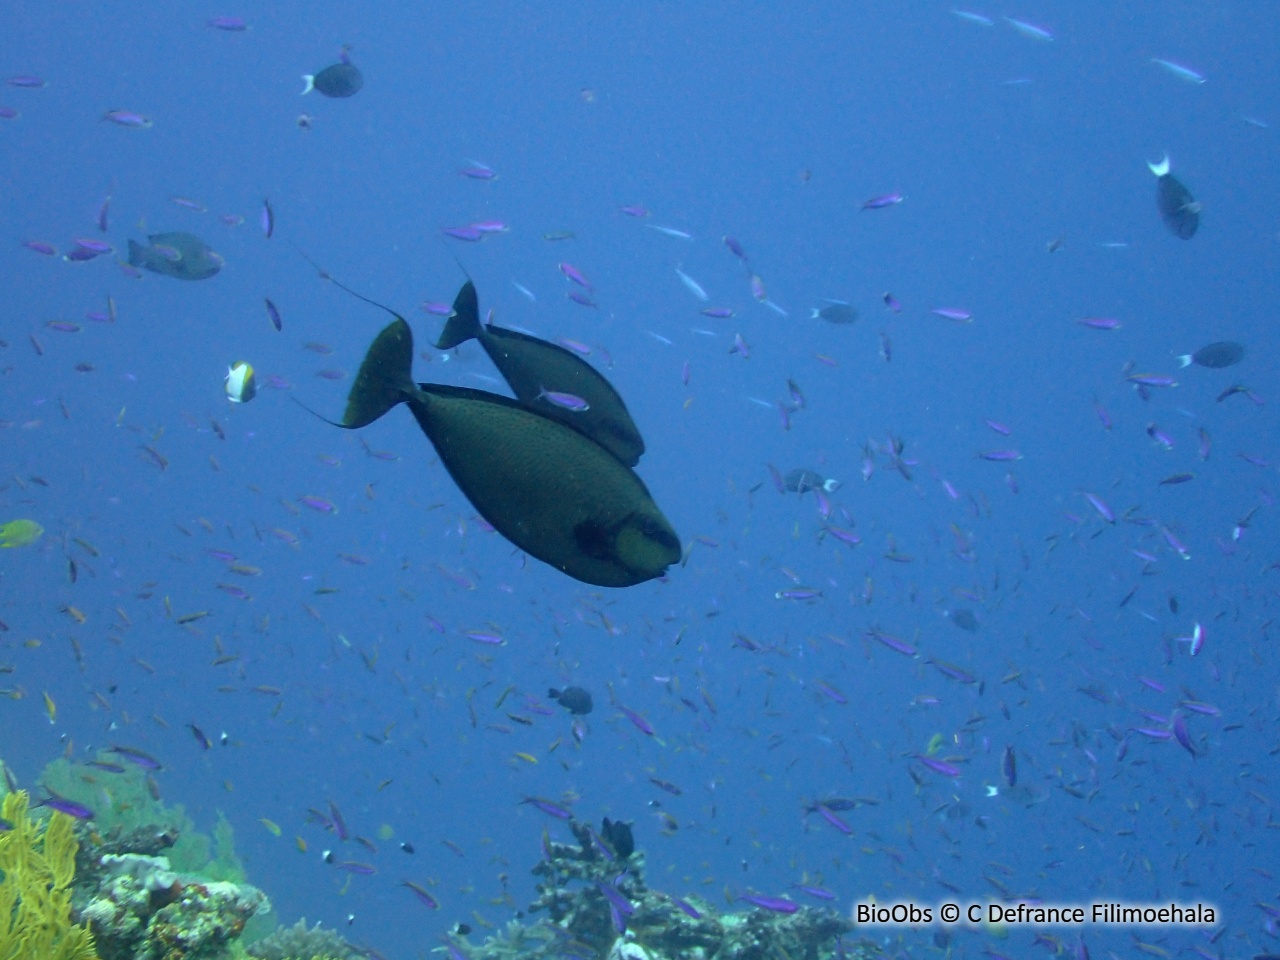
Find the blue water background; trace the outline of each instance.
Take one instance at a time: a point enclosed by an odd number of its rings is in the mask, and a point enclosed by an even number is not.
[[[951,884],[968,900],[1010,894],[1059,901],[1202,901],[1217,904],[1226,931],[1085,928],[1088,949],[1130,955],[1133,935],[1175,953],[1274,954],[1277,845],[1276,529],[1278,153],[1276,11],[1247,4],[1067,2],[980,5],[990,27],[956,17],[947,4],[408,4],[62,5],[13,0],[3,15],[2,73],[42,75],[45,89],[0,88],[20,119],[0,122],[0,255],[7,301],[0,325],[0,521],[29,516],[47,529],[39,545],[0,552],[0,657],[23,698],[0,702],[0,754],[27,786],[50,758],[122,742],[158,756],[162,791],[208,830],[221,810],[236,827],[238,852],[284,922],[321,921],[392,958],[428,956],[454,921],[504,923],[530,900],[542,828],[568,834],[521,798],[568,798],[581,818],[633,818],[651,885],[676,895],[783,894],[804,880],[835,890],[841,911],[870,896],[937,904]],[[325,426],[290,399],[337,417],[350,382],[317,378],[322,369],[353,371],[386,316],[325,284],[285,241],[294,241],[349,286],[406,314],[418,339],[420,379],[501,389],[474,343],[449,359],[429,348],[441,322],[417,307],[457,292],[460,257],[498,323],[582,341],[627,401],[649,445],[638,470],[692,553],[665,581],[613,592],[579,585],[485,532],[405,410],[353,435]],[[228,261],[218,277],[198,283],[122,275],[113,256],[73,265],[20,246],[98,236],[93,215],[109,193],[112,244],[170,229],[198,232]],[[1184,243],[1161,226],[1147,163],[1165,154],[1204,208],[1200,234]],[[843,481],[831,520],[863,537],[857,548],[824,536],[815,496],[776,493],[767,466],[812,468]],[[1176,356],[1223,337],[1246,344],[1246,360],[1231,370],[1187,369],[1144,401],[1127,372],[1176,373]],[[346,42],[367,83],[350,101],[298,97],[302,76],[333,62]],[[566,682],[590,687],[597,703],[579,747],[565,715],[527,709]],[[1184,697],[1216,704],[1220,717],[1185,714],[1198,755],[1130,731],[1161,725]],[[1034,931],[956,931],[953,950],[1026,955]],[[803,808],[820,795],[867,796],[846,838]],[[332,801],[380,853],[339,842],[306,818]],[[259,398],[232,408],[221,380],[236,359],[257,367]],[[964,775],[949,780],[913,761],[937,733]],[[440,230],[496,217],[511,229],[472,245],[442,238]],[[937,952],[932,929],[874,931],[915,957]],[[740,239],[778,311],[751,298],[747,272],[720,240]],[[842,328],[809,318],[824,297],[851,301],[862,319]],[[562,260],[592,279],[597,310],[568,301]],[[680,266],[736,317],[710,320],[675,272]],[[778,409],[790,377],[808,400],[784,431]],[[324,848],[379,869],[354,878],[320,861]],[[1104,522],[1083,493],[1156,525]],[[145,114],[154,127],[132,130],[99,119],[112,108]],[[913,660],[865,636],[875,626],[919,647]],[[430,883],[443,908],[429,913],[399,883]],[[914,464],[907,482],[882,451],[893,436]],[[1017,751],[1020,787],[1009,791],[999,766],[1006,745]],[[209,29],[207,17],[236,14],[252,25],[244,34]],[[229,550],[261,575],[239,577],[206,551]],[[657,729],[647,737],[610,704],[610,691]],[[928,660],[956,663],[982,684],[949,681]],[[1151,58],[1189,64],[1208,82],[1180,80]],[[1003,16],[1044,24],[1054,40],[1028,38]],[[903,204],[860,213],[862,201],[894,190]],[[1120,330],[1098,332],[1076,323],[1089,315],[1119,318]],[[256,225],[264,196],[277,212],[273,239]],[[1195,659],[1181,641],[1200,622],[1208,639]],[[814,603],[776,598],[797,585],[823,591]],[[184,724],[231,741],[202,751]],[[494,627],[506,645],[480,645],[463,634]],[[489,183],[459,175],[473,160],[495,169]],[[946,619],[961,607],[981,621],[973,634]],[[1237,382],[1266,402],[1216,397]],[[116,323],[84,321],[111,296]],[[970,310],[971,324],[930,314],[938,306]],[[333,516],[300,505],[309,494],[337,504]],[[268,324],[263,297],[280,306],[283,332]],[[978,458],[993,448],[1020,452],[1011,464]],[[1175,440],[1168,451],[1148,437],[1152,423]],[[1198,429],[1213,439],[1209,460],[1197,457]],[[655,803],[680,827],[664,836]]]

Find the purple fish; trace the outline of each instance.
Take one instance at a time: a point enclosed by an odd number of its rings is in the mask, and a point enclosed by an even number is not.
[[[960,308],[943,307],[941,308],[934,308],[930,312],[940,317],[954,321],[967,323],[972,320],[972,314],[967,310]]]
[[[540,392],[535,399],[544,400],[553,405],[562,409],[574,412],[587,412],[590,408],[589,403],[581,397],[567,393],[555,391],[549,391],[544,388],[540,388]]]
[[[86,820],[95,818],[93,811],[81,804],[58,796],[53,793],[37,805],[44,806],[77,819]]]
[[[119,746],[112,746],[109,751],[134,764],[144,769],[151,770],[158,770],[162,768],[159,761],[150,755],[134,748]]]
[[[95,221],[100,231],[104,233],[108,231],[109,221],[109,209],[112,198],[111,195],[107,195],[103,200],[100,205],[97,212]]]
[[[20,116],[20,112],[14,108],[4,106],[0,106],[0,119],[5,120],[17,120]]]
[[[638,218],[644,218],[650,216],[650,211],[642,205],[625,205],[620,208],[620,212],[628,216]]]
[[[91,252],[95,255],[101,255],[113,252],[114,248],[111,244],[104,241],[88,238],[74,238],[73,242],[77,248],[83,249]]]
[[[680,898],[672,896],[670,899],[680,910],[693,919],[701,919],[702,914],[688,902]]]
[[[745,264],[749,264],[749,259],[744,249],[738,240],[730,236],[726,235],[722,239],[727,248],[740,260]]]
[[[916,648],[905,641],[876,629],[872,629],[864,635],[875,639],[896,652],[912,657],[916,656]]]
[[[883,300],[886,306],[894,313],[901,313],[903,310],[903,306],[899,300],[890,292],[885,292],[883,296]]]
[[[269,239],[272,237],[274,230],[274,212],[269,200],[270,199],[264,198],[260,215],[260,226],[265,237]]]
[[[530,805],[542,812],[554,818],[567,821],[573,817],[571,811],[562,805],[541,797],[527,796],[519,802]]]
[[[817,899],[828,901],[833,901],[837,898],[835,893],[825,888],[815,886],[795,884],[793,887],[808,895]]]
[[[29,240],[31,241],[24,241],[22,245],[28,249],[45,256],[52,256],[56,255],[56,250],[51,244],[41,241]]]
[[[1002,756],[1002,772],[1008,786],[1012,788],[1017,784],[1017,771],[1016,756],[1012,746],[1006,746]]]
[[[401,884],[412,891],[416,898],[424,905],[430,909],[439,909],[440,904],[433,895],[420,885],[407,880],[402,880]]]
[[[497,175],[494,170],[486,165],[475,162],[472,162],[470,165],[459,170],[459,174],[470,179],[482,180],[486,181],[496,179]]]
[[[623,917],[629,917],[634,913],[635,907],[631,902],[614,884],[604,881],[597,881],[597,888],[600,892],[618,912]]]
[[[715,319],[728,319],[733,317],[735,313],[731,308],[723,307],[708,307],[699,312],[703,315]]]
[[[42,88],[47,84],[42,78],[32,75],[18,75],[6,79],[5,83],[10,86],[29,89],[37,89]]]
[[[894,191],[890,193],[873,197],[865,201],[861,206],[861,211],[882,209],[902,203],[905,198],[901,192]]]
[[[571,264],[567,262],[559,262],[558,268],[568,279],[589,291],[593,290],[592,285],[581,271]]]
[[[595,309],[598,305],[589,295],[577,289],[567,291],[567,297],[572,301],[582,306]]]
[[[506,222],[499,220],[488,220],[471,223],[469,226],[482,234],[499,233],[507,232],[511,229]]]
[[[282,331],[282,318],[278,309],[271,299],[264,297],[267,313],[276,331]]]
[[[443,228],[442,233],[446,236],[455,239],[467,242],[478,242],[483,239],[484,234],[479,230],[471,226],[457,227]]]
[[[1197,758],[1198,754],[1191,739],[1185,720],[1180,714],[1175,714],[1171,726],[1171,730],[1175,739],[1193,758]]]
[[[376,868],[370,864],[354,861],[338,861],[334,865],[337,869],[359,875],[367,876],[376,873]]]
[[[348,830],[340,811],[331,800],[328,803],[330,814],[330,823],[334,831],[340,840],[345,842],[349,836]]]
[[[1092,317],[1086,317],[1078,320],[1077,323],[1091,329],[1100,330],[1112,330],[1120,328],[1120,322],[1114,318]]]
[[[154,125],[152,120],[134,112],[123,110],[110,110],[103,115],[103,120],[108,120],[118,125],[140,129],[147,129]]]
[[[432,315],[449,317],[452,312],[452,307],[449,303],[434,301],[424,301],[419,305],[423,311]]]
[[[1145,373],[1135,373],[1127,376],[1125,380],[1138,386],[1170,388],[1178,385],[1176,379],[1168,375]]]
[[[914,754],[915,758],[931,771],[940,775],[952,778],[958,778],[962,775],[960,770],[957,766],[935,758],[920,754]]]
[[[614,704],[627,718],[633,725],[643,733],[649,736],[655,736],[655,729],[645,718],[633,710],[620,704]]]
[[[210,19],[206,21],[206,25],[211,28],[229,32],[243,32],[247,30],[248,26],[245,20],[239,17],[223,16],[218,16]]]
[[[1109,506],[1100,498],[1093,494],[1085,492],[1084,495],[1094,509],[1102,519],[1111,524],[1115,524],[1115,515]]]
[[[985,460],[996,462],[1008,462],[1022,459],[1022,455],[1016,450],[990,450],[988,451],[979,452],[978,457]]]
[[[746,894],[739,897],[738,899],[770,912],[785,914],[793,914],[801,908],[799,904],[787,898],[752,894]]]

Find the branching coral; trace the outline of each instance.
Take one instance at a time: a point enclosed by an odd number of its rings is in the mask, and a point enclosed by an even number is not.
[[[0,814],[12,827],[0,836],[0,960],[97,960],[92,935],[87,927],[72,924],[70,887],[75,873],[75,858],[78,847],[70,816],[55,811],[45,825],[28,817],[29,797],[23,790],[5,796]]]

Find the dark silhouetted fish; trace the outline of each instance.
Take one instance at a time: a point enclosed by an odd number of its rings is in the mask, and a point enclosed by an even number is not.
[[[811,314],[810,319],[822,319],[830,323],[838,325],[853,324],[858,318],[858,314],[855,308],[847,302],[835,300],[828,300],[828,305],[821,308],[811,308]]]
[[[1148,164],[1149,168],[1157,178],[1157,206],[1162,220],[1171,233],[1184,240],[1192,238],[1198,229],[1202,205],[1196,201],[1186,187],[1170,173],[1170,162],[1167,155],[1158,163]]]
[[[833,492],[841,486],[841,482],[831,478],[826,478],[814,471],[803,468],[797,468],[788,472],[783,479],[784,486],[787,491],[800,493],[802,494],[811,490],[820,490],[828,493]]]
[[[348,98],[359,92],[363,85],[363,77],[359,69],[352,65],[347,56],[347,49],[343,47],[340,62],[327,67],[314,75],[304,75],[305,88],[302,92],[304,96],[314,90],[329,98]]]
[[[211,277],[218,273],[225,261],[200,238],[184,232],[148,235],[149,246],[144,246],[130,239],[128,243],[129,252],[128,261],[131,266],[143,268],[156,273],[184,280],[199,280]]]
[[[437,349],[450,349],[471,339],[478,340],[517,397],[536,412],[574,428],[606,448],[627,466],[635,466],[644,451],[644,442],[623,401],[609,381],[577,354],[560,346],[520,332],[480,323],[477,292],[473,283],[468,279],[455,298],[452,313],[436,345]],[[547,399],[551,394],[566,394],[586,401],[586,408],[569,409]]]
[[[1232,341],[1219,341],[1207,345],[1190,354],[1178,356],[1181,368],[1193,364],[1214,369],[1219,369],[1232,366],[1240,362],[1245,354],[1245,348],[1242,344]]]
[[[973,612],[967,609],[959,608],[949,612],[948,616],[952,623],[963,630],[970,632],[976,632],[979,626],[978,621]]]
[[[585,715],[591,713],[593,708],[593,702],[591,694],[583,688],[576,686],[569,686],[559,690],[553,689],[548,690],[548,697],[555,700],[571,714],[576,715]]]
[[[589,437],[514,400],[478,390],[412,382],[413,338],[407,321],[390,311],[397,318],[376,337],[356,376],[340,426],[351,430],[371,424],[401,402],[407,404],[456,484],[474,507],[503,536],[524,551],[580,581],[601,586],[626,587],[659,577],[682,556],[679,539],[637,475]]]
[[[635,845],[631,821],[614,821],[605,816],[602,823],[601,836],[619,859],[626,859],[635,851]]]

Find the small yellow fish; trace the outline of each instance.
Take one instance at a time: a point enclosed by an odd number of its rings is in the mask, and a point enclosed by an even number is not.
[[[44,707],[50,723],[52,725],[56,723],[57,711],[56,703],[46,690],[43,694]]]
[[[174,621],[178,625],[183,625],[197,621],[209,615],[209,611],[199,611],[180,616]]]
[[[526,752],[516,752],[514,757],[530,764],[537,764],[538,762],[537,758]]]
[[[19,519],[0,525],[0,548],[11,548],[31,545],[38,541],[44,532],[44,528],[37,522],[25,519]]]
[[[83,625],[87,621],[87,616],[79,609],[73,606],[64,606],[61,611],[68,615],[79,624]]]
[[[299,852],[306,854],[308,847],[306,840],[300,836],[295,836],[295,844]]]
[[[263,818],[259,818],[259,821],[273,836],[280,837],[282,832],[278,824],[271,820],[265,817]]]

